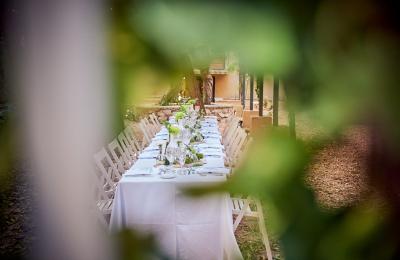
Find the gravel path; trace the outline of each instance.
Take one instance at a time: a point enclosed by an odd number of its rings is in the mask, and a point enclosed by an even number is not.
[[[366,169],[366,162],[369,151],[370,142],[370,138],[367,126],[355,125],[346,129],[338,139],[325,144],[321,150],[317,152],[309,168],[308,174],[306,177],[306,184],[310,186],[315,192],[318,202],[325,208],[338,208],[352,205],[363,199],[369,191]],[[296,114],[296,129],[297,137],[305,141],[314,141],[318,139],[325,139],[327,135],[323,128],[317,125],[305,115],[301,114]],[[288,125],[287,113],[284,109],[284,104],[281,104],[279,117],[280,125]]]
[[[306,179],[315,192],[317,199],[323,207],[332,208],[338,208],[352,205],[363,199],[369,190],[366,169],[366,162],[368,154],[369,142],[369,138],[368,129],[363,126],[354,126],[345,131],[342,138],[328,144],[316,155],[312,164],[309,170],[309,174]]]

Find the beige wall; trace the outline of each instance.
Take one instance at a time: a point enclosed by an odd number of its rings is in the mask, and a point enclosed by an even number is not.
[[[264,75],[264,99],[272,100],[273,98],[273,76],[266,75],[265,77]],[[282,81],[280,81],[279,95],[279,99],[282,100],[286,99],[285,98],[285,94],[284,89],[282,83]]]
[[[271,76],[264,76],[264,99],[271,100],[273,99],[273,77]]]
[[[228,74],[224,75],[215,75],[216,81],[216,97],[226,99],[239,99],[239,76],[238,72]],[[266,75],[264,78],[264,91],[263,93],[264,99],[271,100],[273,99],[273,76]],[[250,99],[250,81],[248,76],[246,83],[246,99]],[[280,100],[284,100],[285,98],[284,88],[283,87],[282,82],[280,82],[280,90],[279,97],[280,95]],[[257,100],[257,96],[254,91],[254,99]],[[255,84],[254,89],[255,91]]]
[[[264,82],[263,95],[264,99],[271,100],[273,99],[273,77],[271,76],[266,75],[265,77],[264,75]],[[246,83],[246,99],[250,99],[250,81],[248,76]],[[284,90],[282,86],[282,82],[280,82],[280,89],[279,94],[280,100],[281,100],[285,99],[285,95]],[[255,81],[254,86],[254,91],[253,95],[255,100],[257,100],[257,94],[255,93],[256,83]]]
[[[238,99],[239,97],[239,76],[238,72],[232,72],[234,73],[230,73],[223,75],[215,75],[216,83],[216,92],[215,94],[216,98],[233,99]]]

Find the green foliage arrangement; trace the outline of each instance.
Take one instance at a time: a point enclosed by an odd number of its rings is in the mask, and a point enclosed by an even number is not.
[[[198,162],[205,157],[204,156],[202,153],[195,152],[197,151],[193,148],[193,146],[188,145],[187,148],[188,154],[186,156],[185,160],[185,164],[189,164],[198,163],[198,166],[203,165]]]
[[[180,120],[184,118],[185,117],[185,113],[183,112],[177,112],[175,115],[175,119],[178,120]]]
[[[190,107],[193,105],[184,104],[180,105],[179,113],[180,112],[184,112],[182,113],[187,114],[189,109],[189,107]]]
[[[180,131],[179,127],[171,125],[170,125],[168,129],[168,132],[172,135],[176,135],[180,133]]]
[[[204,136],[202,135],[200,131],[196,130],[194,131],[193,132],[193,136],[190,141],[192,143],[198,142],[202,142],[204,140]]]
[[[180,133],[180,131],[179,127],[173,125],[169,122],[168,121],[164,121],[163,123],[167,129],[170,135],[176,135]]]
[[[193,105],[196,104],[197,100],[195,99],[191,99],[187,101],[188,106],[189,105]]]

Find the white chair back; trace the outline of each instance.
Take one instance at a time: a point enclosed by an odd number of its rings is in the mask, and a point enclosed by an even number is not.
[[[230,148],[233,144],[235,140],[238,136],[240,133],[241,127],[237,126],[236,126],[225,140],[224,146],[226,147],[224,148],[229,150]]]
[[[239,156],[239,151],[241,150],[243,145],[245,142],[247,135],[244,129],[238,127],[237,134],[233,140],[232,139],[232,144],[228,147],[227,152],[232,159],[232,160],[236,161],[238,154]]]
[[[152,123],[156,126],[157,132],[160,131],[161,127],[161,125],[157,117],[154,113],[153,113],[149,115],[149,118]]]
[[[141,130],[143,134],[142,147],[149,144],[151,141],[151,133],[150,133],[148,128],[147,128],[146,124],[143,119],[138,123],[140,130]]]
[[[224,131],[221,131],[222,136],[225,136],[228,130],[232,123],[232,121],[235,117],[236,116],[231,116],[229,117],[225,120],[224,125],[225,126],[223,130]]]
[[[150,123],[149,119],[145,117],[144,119],[143,117],[143,120],[148,130],[148,132],[150,135],[150,137],[153,137],[157,132],[156,126],[154,124]]]
[[[124,129],[124,132],[127,139],[130,143],[132,147],[138,155],[141,151],[142,151],[143,147],[139,142],[136,137],[133,129],[132,126],[129,126]]]
[[[261,204],[259,200],[248,197],[246,198],[231,198],[232,202],[232,211],[233,215],[236,215],[235,221],[233,226],[234,232],[236,230],[242,220],[244,216],[255,218],[258,220],[259,227],[261,235],[266,251],[267,259],[269,260],[273,260],[272,253],[265,224],[264,217]]]
[[[226,134],[223,135],[223,139],[222,140],[224,145],[229,144],[232,138],[236,131],[239,126],[239,119],[235,117],[231,122],[228,127]]]
[[[122,174],[130,167],[131,163],[118,142],[117,139],[114,139],[113,141],[108,144],[108,147],[112,157],[116,163],[117,163],[119,172]]]
[[[137,159],[138,154],[135,149],[132,145],[124,134],[124,132],[122,132],[118,135],[118,139],[120,143],[122,148],[127,156],[129,157],[129,161],[132,163],[133,162]]]
[[[105,149],[106,148],[102,148],[101,150],[94,155],[94,160],[97,167],[100,171],[101,175],[103,178],[105,182],[104,184],[112,188],[117,181],[121,178],[121,175],[118,170],[117,167],[112,160]]]

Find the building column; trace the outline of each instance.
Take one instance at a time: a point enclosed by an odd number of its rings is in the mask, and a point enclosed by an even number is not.
[[[212,102],[215,103],[215,99],[216,87],[216,80],[214,74],[212,77],[213,81],[212,90]]]
[[[254,93],[254,75],[252,75],[254,74],[250,75],[250,110],[253,110],[253,105],[254,97],[253,93],[254,95],[253,91]]]
[[[273,79],[273,126],[278,126],[279,122],[278,123],[279,113],[279,78],[275,77]]]
[[[258,76],[257,79],[257,85],[259,89],[259,116],[262,117],[263,115],[263,89],[264,77],[262,76]]]
[[[246,79],[246,73],[243,73],[242,76],[242,80],[241,78],[242,82],[241,88],[242,94],[241,94],[242,96],[242,105],[244,110],[245,108],[245,97],[246,99],[245,95]]]

